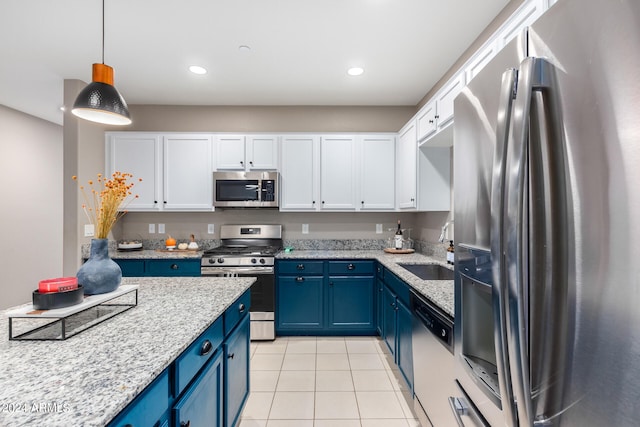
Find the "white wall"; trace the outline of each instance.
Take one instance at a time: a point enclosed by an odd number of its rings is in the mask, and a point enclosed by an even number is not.
[[[2,275],[0,282],[0,310],[31,301],[31,293],[42,279],[60,277],[62,273],[63,209],[63,188],[62,183],[63,139],[61,126],[43,120],[0,105],[0,259]]]

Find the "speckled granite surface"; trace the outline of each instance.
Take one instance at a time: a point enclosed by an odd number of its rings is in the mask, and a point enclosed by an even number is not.
[[[248,289],[255,279],[245,278],[180,277],[176,278],[123,278],[123,284],[139,284],[139,299],[138,306],[64,341],[8,341],[8,320],[4,312],[0,312],[0,367],[0,426],[104,426],[114,417],[233,303],[240,296]]]
[[[447,315],[454,316],[454,287],[453,280],[438,280],[434,281],[422,280],[397,264],[400,263],[434,263],[450,268],[452,267],[440,258],[436,258],[416,253],[410,254],[388,254],[380,250],[295,250],[289,253],[283,252],[277,255],[277,259],[376,259],[422,295],[442,309]]]

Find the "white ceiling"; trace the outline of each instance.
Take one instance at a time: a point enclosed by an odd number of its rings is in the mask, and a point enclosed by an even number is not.
[[[362,105],[415,106],[506,4],[508,0],[274,0],[105,0],[105,62],[115,69],[115,85],[129,104],[206,105]],[[91,80],[91,63],[101,62],[102,0],[0,0],[0,104],[62,124],[63,79]],[[210,71],[203,77],[186,71],[190,64],[202,65]],[[347,76],[346,71],[349,66],[362,66],[366,72],[360,77]],[[239,51],[241,45],[251,46],[249,52]]]

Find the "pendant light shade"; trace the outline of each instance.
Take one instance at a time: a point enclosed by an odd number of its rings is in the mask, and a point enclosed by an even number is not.
[[[75,101],[71,112],[76,116],[83,119],[95,122],[112,125],[127,125],[132,123],[127,105],[124,99],[113,85],[114,77],[113,68],[104,63],[104,33],[105,29],[104,18],[104,0],[102,2],[102,63],[93,63],[92,82],[88,85],[80,92]]]
[[[92,82],[81,91],[76,99],[72,111],[74,115],[83,119],[95,122],[113,125],[127,125],[132,123],[127,105],[124,99],[113,85],[113,68],[104,64],[93,64],[93,75]]]

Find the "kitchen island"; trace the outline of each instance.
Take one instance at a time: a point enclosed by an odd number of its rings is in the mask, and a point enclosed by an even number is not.
[[[104,426],[114,418],[166,369],[251,286],[255,278],[224,278],[198,277],[152,278],[123,278],[122,285],[139,285],[138,306],[64,341],[8,341],[8,334],[0,337],[0,426],[67,426],[71,425]],[[0,312],[0,330],[8,331],[8,320],[5,312]]]

